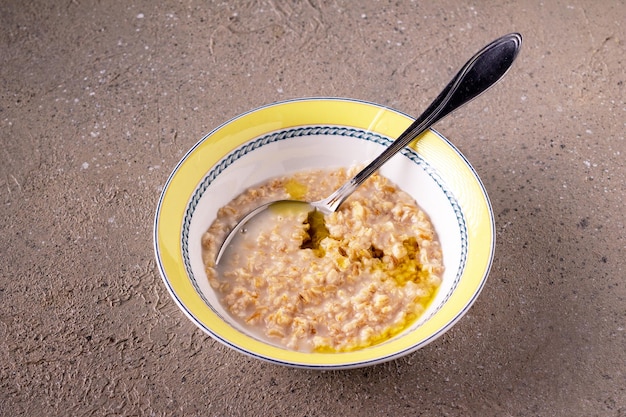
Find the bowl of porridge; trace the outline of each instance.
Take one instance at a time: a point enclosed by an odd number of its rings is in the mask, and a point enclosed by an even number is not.
[[[490,270],[495,244],[494,220],[488,196],[477,174],[460,152],[438,132],[431,130],[396,155],[351,195],[335,213],[304,212],[281,206],[235,239],[217,265],[215,256],[228,232],[240,218],[262,203],[280,199],[314,201],[327,196],[383,150],[413,121],[410,116],[380,105],[351,99],[309,98],[270,104],[241,115],[211,131],[188,151],[168,178],[159,200],[154,225],[154,245],[159,270],[171,297],[190,320],[213,338],[241,353],[276,364],[315,369],[336,369],[366,366],[398,358],[421,348],[446,332],[465,314],[480,293]]]

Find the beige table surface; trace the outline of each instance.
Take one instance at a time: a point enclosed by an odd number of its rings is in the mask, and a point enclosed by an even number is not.
[[[3,0],[0,11],[0,415],[13,416],[626,416],[626,302],[625,241],[626,5],[623,1],[334,1],[180,1]],[[512,30],[524,34],[524,46],[518,62],[500,85],[437,126],[468,158],[485,183],[496,217],[497,249],[491,275],[477,303],[453,329],[427,347],[401,359],[370,368],[328,372],[291,369],[254,360],[226,348],[194,327],[169,297],[156,268],[152,240],[154,210],[164,181],[185,152],[208,131],[242,112],[275,101],[308,96],[348,97],[376,102],[416,115],[472,53],[494,38]]]

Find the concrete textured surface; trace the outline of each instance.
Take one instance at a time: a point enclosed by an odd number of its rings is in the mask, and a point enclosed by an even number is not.
[[[389,1],[307,0],[177,1],[3,0],[0,11],[0,415],[15,416],[626,416],[626,284],[625,279],[626,111],[626,2],[605,0],[530,1]],[[497,248],[492,271],[478,302],[452,330],[428,346],[404,358],[378,366],[346,371],[318,372],[275,366],[232,352],[194,327],[169,298],[156,268],[152,244],[153,217],[161,187],[182,155],[208,131],[242,112],[275,101],[308,96],[348,97],[376,102],[413,114],[420,112],[470,55],[495,37],[511,31],[521,31],[525,41],[519,60],[502,83],[437,126],[469,159],[485,183],[496,215]]]

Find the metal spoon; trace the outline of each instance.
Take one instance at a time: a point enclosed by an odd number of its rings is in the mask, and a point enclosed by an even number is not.
[[[247,231],[245,226],[251,225],[260,214],[271,208],[289,205],[290,210],[299,210],[306,212],[317,210],[325,214],[333,213],[361,184],[394,155],[441,119],[488,89],[501,79],[511,66],[519,52],[522,41],[521,35],[517,33],[511,33],[495,40],[487,45],[470,59],[424,112],[384,151],[368,165],[347,182],[326,198],[315,202],[307,202],[292,200],[281,200],[267,203],[256,208],[241,219],[227,236],[219,250],[216,259],[216,266],[234,237],[239,233]]]

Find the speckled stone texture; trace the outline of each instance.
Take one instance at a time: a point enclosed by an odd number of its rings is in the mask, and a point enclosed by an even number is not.
[[[345,0],[271,1],[181,1],[4,0],[0,10],[0,416],[626,416],[626,288],[624,267],[626,172],[625,1],[349,1]],[[161,188],[181,156],[208,131],[242,112],[275,101],[308,96],[348,97],[376,102],[414,115],[421,111],[472,53],[494,38],[512,30],[524,34],[523,53],[503,82],[437,126],[469,159],[485,183],[496,215],[497,248],[491,275],[478,301],[451,331],[418,352],[380,366],[346,371],[320,372],[285,368],[250,359],[219,344],[194,327],[169,297],[156,268],[152,244],[153,217]]]

